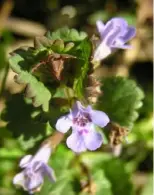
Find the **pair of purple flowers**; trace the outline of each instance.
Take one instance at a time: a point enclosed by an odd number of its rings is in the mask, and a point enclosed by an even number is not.
[[[100,111],[94,110],[89,106],[86,108],[83,107],[80,102],[77,101],[74,106],[70,113],[65,116],[63,116],[57,121],[56,125],[56,129],[61,132],[66,133],[72,126],[72,133],[67,139],[67,146],[77,153],[85,151],[87,149],[91,150],[95,150],[101,146],[102,142],[102,137],[101,133],[95,131],[94,124],[98,125],[98,126],[102,127],[106,126],[109,121],[108,117],[105,113]],[[14,177],[13,182],[15,185],[19,185],[23,187],[27,191],[32,194],[33,193],[39,191],[42,184],[46,175],[53,183],[55,181],[54,172],[47,164],[51,154],[51,147],[47,144],[42,146],[34,156],[30,155],[27,155],[20,161],[19,166],[24,169],[23,171],[18,174]]]
[[[67,146],[73,150],[74,152],[79,153],[87,150],[95,150],[100,147],[103,141],[102,134],[95,130],[95,125],[102,127],[105,127],[109,122],[109,118],[103,111],[93,110],[91,106],[83,107],[79,101],[77,101],[70,112],[70,113],[58,119],[56,125],[56,129],[61,132],[66,133],[72,126],[72,133],[67,139]],[[19,185],[23,187],[27,191],[31,194],[35,192],[40,190],[42,184],[46,175],[53,183],[55,181],[54,172],[47,164],[51,154],[51,147],[48,145],[43,145],[34,156],[30,155],[25,156],[20,162],[19,166],[24,170],[18,174],[14,177],[13,182],[15,185]],[[124,44],[131,39],[135,34],[135,28],[128,25],[124,19],[120,18],[113,18],[105,25],[100,21],[97,22],[98,33],[100,33],[101,41],[94,53],[93,61],[99,61],[103,59],[113,52],[117,48],[125,49],[130,48],[130,45]]]

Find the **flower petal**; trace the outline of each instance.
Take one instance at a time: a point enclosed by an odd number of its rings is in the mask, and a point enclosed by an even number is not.
[[[49,178],[51,182],[55,182],[56,180],[56,179],[53,169],[46,164],[43,164],[42,166],[44,174],[45,175],[49,177],[47,178]]]
[[[127,32],[120,38],[125,42],[126,42],[133,38],[134,37],[136,33],[136,29],[134,27],[130,26],[127,28]]]
[[[67,116],[63,116],[57,120],[56,127],[57,130],[63,133],[65,133],[69,130],[72,125],[72,121],[70,120],[69,115],[65,115]]]
[[[115,17],[113,18],[109,21],[113,22],[114,27],[117,26],[121,27],[121,28],[125,29],[128,25],[127,21],[124,19],[119,17]]]
[[[75,118],[79,112],[81,107],[82,107],[81,103],[78,101],[76,101],[73,106],[72,111],[71,109],[71,113],[73,117],[74,118]]]
[[[78,132],[77,131],[73,131],[71,135],[68,137],[66,142],[68,147],[69,148],[73,150],[74,152],[79,153],[87,150],[86,149],[84,142],[83,136]]]
[[[47,145],[43,145],[36,153],[31,161],[31,163],[38,161],[40,161],[46,163],[47,163],[50,157],[52,151],[51,147],[50,147]]]
[[[24,184],[25,178],[24,179],[24,174],[25,173],[21,172],[16,175],[15,176],[13,179],[13,184],[15,185],[19,185],[23,187],[24,188],[25,188]]]
[[[103,141],[102,136],[99,132],[97,132],[94,130],[90,130],[89,133],[85,134],[84,137],[84,141],[87,148],[88,149],[93,151],[94,150],[95,150],[101,146]]]
[[[102,34],[104,30],[105,26],[102,21],[98,20],[96,23],[96,24],[98,31],[99,32],[101,37],[104,35]]]
[[[28,165],[32,158],[32,155],[27,155],[23,157],[20,162],[19,165],[21,168],[24,168]]]
[[[133,47],[130,45],[125,45],[113,44],[115,45],[111,45],[112,50],[113,49],[115,48],[124,49],[131,49]]]
[[[104,38],[104,42],[109,46],[114,43],[119,36],[121,32],[121,31],[120,27],[115,27],[113,31],[112,30],[112,34],[111,32],[108,36],[107,35],[105,40]]]
[[[40,187],[44,180],[43,175],[42,173],[38,171],[39,172],[37,172],[30,177],[26,178],[25,182],[25,186],[28,192],[29,191],[31,193],[35,192],[33,191],[38,191],[36,190],[41,188]]]
[[[92,110],[90,114],[92,121],[94,124],[99,126],[102,127],[106,126],[109,122],[110,120],[108,116],[103,112],[102,111]]]
[[[113,29],[113,22],[111,20],[107,22],[102,33],[101,34],[101,38],[104,40]]]
[[[73,118],[77,117],[78,113],[83,112],[85,111],[85,107],[82,106],[81,102],[78,101],[77,100],[73,106],[72,112],[71,113],[73,117]]]
[[[94,54],[94,59],[93,57],[94,61],[99,61],[105,58],[112,53],[112,52],[111,48],[102,41],[103,42],[99,45]]]

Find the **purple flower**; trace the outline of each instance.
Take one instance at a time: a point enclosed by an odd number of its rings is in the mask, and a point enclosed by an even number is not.
[[[63,116],[59,119],[58,120],[56,124],[56,129],[61,132],[66,133],[72,126],[72,133],[67,139],[67,146],[73,150],[73,151],[78,153],[81,152],[88,150],[95,150],[101,146],[102,142],[102,137],[101,133],[97,132],[95,129],[94,124],[98,126],[103,127],[107,125],[109,121],[108,117],[105,113],[101,111],[93,110],[91,106],[86,107],[83,107],[79,101],[77,101],[74,106],[70,113],[64,116]]]
[[[125,43],[134,37],[136,33],[136,31],[134,27],[128,25],[127,21],[122,18],[118,18],[118,17],[112,19],[105,24],[102,23],[104,22],[98,21],[97,21],[96,25],[101,38],[101,42],[100,44],[94,53],[94,59],[95,61],[99,61],[103,59],[108,56],[111,52],[117,48],[123,49],[127,49],[132,47],[131,46],[126,44]]]
[[[22,168],[24,168],[24,170],[16,175],[13,180],[13,184],[21,186],[27,191],[31,194],[32,194],[35,192],[40,190],[44,180],[44,176],[48,176],[48,177],[53,183],[55,180],[54,173],[52,169],[47,165],[47,163],[51,154],[51,148],[46,145],[43,145],[34,156],[30,155],[27,155],[20,160],[19,166]]]

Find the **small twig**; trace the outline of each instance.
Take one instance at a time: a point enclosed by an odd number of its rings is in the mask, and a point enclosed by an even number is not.
[[[20,35],[31,37],[44,35],[47,30],[46,29],[43,25],[33,21],[29,21],[25,19],[18,18],[12,17],[11,17],[6,21],[5,26],[5,28],[9,29],[9,30],[14,32]]]
[[[12,10],[14,4],[12,0],[5,0],[4,4],[3,4],[1,9],[0,12],[0,35],[3,29],[10,14]]]
[[[4,71],[4,76],[2,80],[2,83],[0,91],[0,97],[1,97],[5,89],[6,82],[9,71],[9,66],[7,63],[6,66],[4,70],[5,72]]]
[[[92,181],[91,174],[87,166],[82,162],[80,162],[80,166],[82,170],[82,171],[87,177],[87,182],[85,187],[84,185],[84,189],[87,188],[88,193],[92,195],[93,195],[92,188]]]
[[[53,149],[55,149],[60,143],[63,139],[64,138],[64,134],[60,132],[56,131],[57,132],[53,132],[55,133],[49,137],[44,141],[43,141],[42,145],[46,145],[47,144]]]

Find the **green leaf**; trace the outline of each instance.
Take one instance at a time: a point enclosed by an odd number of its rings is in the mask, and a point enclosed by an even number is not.
[[[26,86],[26,88],[25,93],[26,97],[32,98],[34,107],[37,107],[42,105],[42,107],[44,111],[48,111],[49,107],[49,102],[51,98],[51,94],[49,90],[45,87],[43,83],[38,81],[33,75],[20,67],[19,64],[23,62],[25,65],[26,63],[21,55],[17,54],[15,55],[9,59],[9,61],[11,68],[19,75],[16,75],[16,82],[20,84],[25,84]]]
[[[132,142],[137,142],[138,140],[143,141],[145,145],[144,146],[144,147],[147,146],[150,148],[154,147],[153,146],[153,135],[152,137],[153,131],[153,127],[152,122],[153,124],[153,118],[152,113],[150,117],[150,114],[148,117],[144,118],[143,119],[136,122],[132,130],[131,134],[129,134],[128,140],[130,140]]]
[[[103,195],[101,194],[109,195],[113,195],[112,192],[111,188],[112,186],[109,180],[106,176],[103,170],[99,169],[100,170],[94,171],[92,178],[92,182],[93,180],[96,189],[96,193],[94,194],[99,195]]]
[[[32,66],[32,65],[36,63],[35,60],[35,55],[36,55],[33,49],[32,48],[24,47],[26,48],[21,48],[14,51],[9,58],[9,62],[10,66],[14,72],[19,73],[23,70],[31,71],[30,70]]]
[[[80,68],[79,69],[77,72],[76,76],[75,77],[73,88],[78,97],[82,97],[83,95],[84,86],[84,82],[87,77],[87,73],[89,69],[89,60],[91,53],[91,43],[87,40],[85,40],[79,45],[78,50],[78,55],[81,59],[80,61],[79,59],[79,64],[75,65]]]
[[[112,159],[112,160],[105,162],[102,165],[102,167],[104,171],[107,178],[108,178],[112,185],[112,191],[114,195],[118,194],[133,195],[134,195],[134,192],[133,185],[130,179],[130,175],[128,174],[124,165],[119,159]]]
[[[52,183],[46,180],[44,185],[43,186],[43,187],[39,193],[37,194],[40,195],[45,195],[43,194],[54,195],[52,194],[57,195],[66,194],[71,195],[75,195],[75,192],[73,190],[73,185],[72,187],[71,182],[72,178],[71,171],[66,171],[65,173],[58,177],[55,183]]]
[[[55,40],[60,39],[66,42],[71,41],[80,41],[84,40],[87,36],[88,35],[84,32],[79,32],[75,29],[70,29],[67,27],[62,27],[64,28],[59,29],[56,31],[51,33],[49,32],[46,34],[47,38],[52,39],[50,40]]]
[[[98,103],[96,107],[100,110],[100,109],[107,113],[111,121],[115,122],[122,126],[124,126],[131,129],[133,126],[134,121],[137,119],[138,115],[137,109],[139,109],[142,105],[142,100],[144,96],[143,91],[139,88],[135,82],[135,81],[126,78],[120,77],[112,77],[110,78],[106,78],[102,80],[102,89],[101,87],[102,92],[102,96],[100,96]]]
[[[51,160],[52,161],[50,161],[53,168],[54,169],[57,176],[57,177],[63,174],[63,172],[67,170],[69,166],[75,155],[74,154],[71,150],[67,150],[69,149],[67,148],[63,145],[59,145],[58,148],[57,148],[55,153],[53,153]],[[62,160],[63,158],[63,162],[62,164]]]
[[[87,188],[90,188],[92,193],[90,194],[101,195],[103,194],[108,195],[113,195],[111,188],[112,187],[110,182],[105,175],[104,171],[101,169],[97,169],[99,170],[91,171],[91,186],[87,186]],[[89,195],[89,193],[87,192],[82,192],[78,195]]]
[[[34,116],[34,112],[38,112],[38,115],[41,111],[35,108],[29,103],[27,103],[21,94],[15,94],[17,95],[12,95],[10,100],[6,102],[6,107],[4,111],[2,113],[1,117],[3,121],[7,122],[7,126],[6,127],[9,132],[11,132],[12,136],[16,139],[17,139],[23,149],[26,150],[30,148],[34,147],[35,143],[39,141],[46,136],[46,131],[47,133],[48,128],[50,128],[48,123],[41,123],[40,121],[36,121]]]
[[[12,37],[11,32],[10,32],[6,30],[2,30],[1,33],[0,49],[0,70],[6,67],[7,65],[7,52],[6,52],[9,45],[13,42],[13,38]]]
[[[11,158],[9,159],[21,157],[23,154],[24,153],[20,150],[22,149],[15,148],[11,150],[11,154],[10,151],[10,149],[5,148],[1,148],[0,151],[0,158],[7,158],[7,159]]]
[[[81,158],[82,162],[91,170],[95,172],[96,172],[101,169],[102,169],[106,178],[109,182],[109,184],[107,181],[107,186],[111,185],[112,194],[117,195],[117,194],[134,195],[134,191],[132,183],[130,179],[130,175],[127,171],[125,165],[121,160],[111,156],[112,155],[106,154],[104,154],[100,152],[96,152],[93,154],[89,152],[82,155]]]
[[[141,193],[141,195],[152,195],[153,193],[153,176],[151,175],[149,175],[148,179]]]
[[[4,44],[0,44],[0,70],[3,69],[6,65],[6,50],[5,52],[6,49]]]

